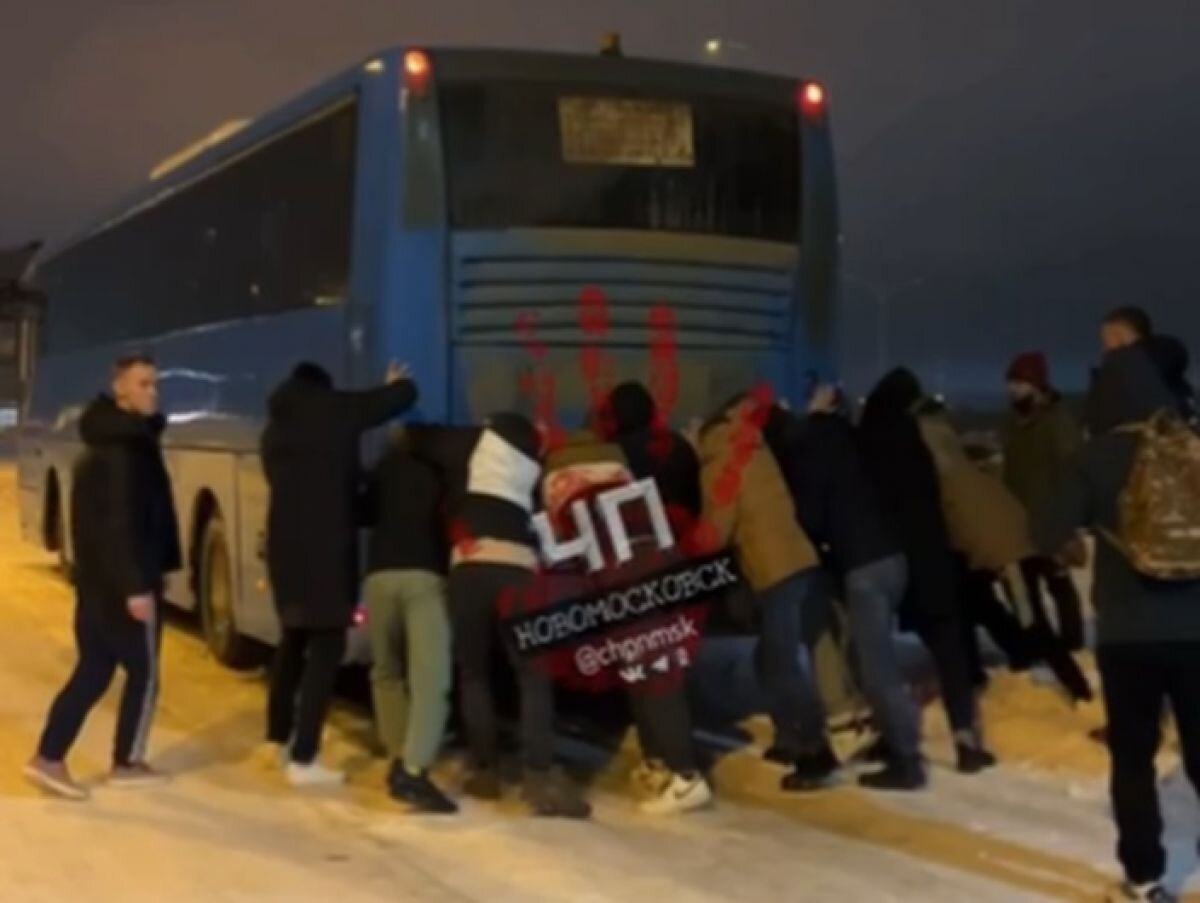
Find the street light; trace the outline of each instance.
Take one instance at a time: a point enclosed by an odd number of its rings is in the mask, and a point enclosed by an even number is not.
[[[844,282],[860,285],[873,295],[877,306],[877,363],[878,373],[881,377],[886,370],[888,358],[888,306],[890,301],[900,294],[912,288],[923,286],[925,282],[924,277],[916,276],[896,286],[882,286],[854,274],[846,273],[842,277]]]
[[[736,41],[715,37],[705,41],[704,50],[705,56],[713,60],[725,59],[730,52],[744,53],[750,49],[747,44]]]

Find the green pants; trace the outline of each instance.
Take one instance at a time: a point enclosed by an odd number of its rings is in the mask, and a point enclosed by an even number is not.
[[[420,771],[430,767],[439,752],[447,720],[452,676],[451,632],[446,607],[444,577],[430,572],[415,570],[380,571],[368,577],[364,588],[372,659],[371,679],[376,719],[380,738],[392,760],[401,760],[409,770]]]

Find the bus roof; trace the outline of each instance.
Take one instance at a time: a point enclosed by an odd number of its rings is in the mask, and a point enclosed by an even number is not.
[[[720,66],[633,57],[512,49],[420,47],[393,47],[370,56],[257,118],[232,120],[156,164],[147,180],[81,230],[41,251],[32,268],[35,273],[38,265],[88,238],[169,197],[228,162],[351,94],[364,77],[398,76],[405,51],[420,49],[429,55],[437,78],[456,80],[513,78],[554,80],[566,76],[583,81],[600,81],[617,86],[643,86],[650,82],[667,90],[725,94],[733,96],[758,95],[784,97],[801,79]]]

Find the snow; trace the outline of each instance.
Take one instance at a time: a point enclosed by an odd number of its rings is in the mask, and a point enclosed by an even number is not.
[[[852,787],[850,774],[839,788],[807,797],[786,796],[777,789],[782,770],[759,759],[767,728],[761,717],[744,724],[756,743],[728,751],[714,767],[718,806],[691,817],[655,821],[636,814],[625,785],[630,743],[593,778],[597,817],[588,824],[528,818],[514,799],[494,806],[466,803],[463,816],[435,821],[402,815],[380,789],[384,771],[363,713],[352,705],[338,706],[328,735],[327,758],[348,765],[352,783],[339,791],[300,793],[288,790],[259,740],[264,698],[262,675],[232,675],[210,659],[187,622],[167,629],[163,704],[152,745],[155,761],[176,776],[167,788],[139,791],[108,790],[98,783],[91,803],[75,804],[49,799],[26,785],[20,774],[51,698],[73,662],[69,592],[46,557],[17,540],[13,471],[0,467],[0,797],[0,900],[27,903],[81,899],[92,901],[575,901],[662,900],[683,901],[949,901],[1098,900],[1117,875],[1107,806],[1104,751],[1085,736],[1103,720],[1097,705],[1071,711],[1056,692],[1026,678],[998,675],[985,699],[986,729],[1004,764],[983,777],[964,778],[947,769],[951,750],[939,706],[927,708],[928,752],[936,765],[930,790],[912,795],[867,794]],[[1162,763],[1173,877],[1200,900],[1195,844],[1200,818],[1194,795],[1169,750]],[[90,782],[101,776],[111,741],[114,699],[111,694],[86,727],[71,766]],[[458,767],[451,760],[439,774],[453,787]],[[579,760],[597,761],[597,753],[569,744]]]

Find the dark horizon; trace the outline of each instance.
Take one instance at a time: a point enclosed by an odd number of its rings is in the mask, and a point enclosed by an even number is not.
[[[732,51],[730,64],[818,79],[830,92],[845,238],[847,321],[874,325],[846,337],[845,371],[855,387],[874,375],[880,292],[888,293],[887,357],[915,361],[930,380],[970,391],[996,381],[1005,356],[1044,340],[1076,379],[1080,358],[1095,348],[1094,318],[1117,303],[1141,303],[1192,345],[1200,336],[1200,276],[1191,261],[1200,240],[1200,62],[1191,37],[1200,32],[1200,8],[1183,0],[1159,0],[1150,14],[1114,0],[1067,0],[1051,5],[1024,0],[977,6],[942,0],[794,4],[783,0],[647,4],[624,0],[598,5],[528,0],[517,11],[460,0],[400,10],[383,0],[357,0],[334,9],[314,0],[209,3],[169,0],[157,3],[61,1],[24,10],[8,47],[1,90],[8,135],[0,150],[0,247],[68,234],[143,179],[153,164],[231,118],[258,114],[384,46],[408,43],[490,45],[594,52],[604,31],[620,31],[628,55],[700,60],[706,40],[715,36],[746,46]]]

